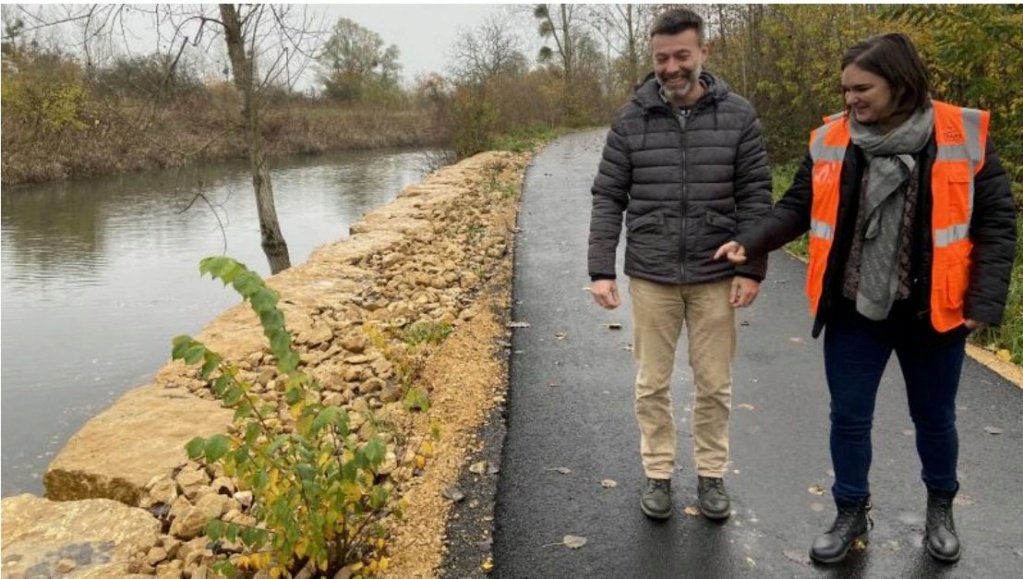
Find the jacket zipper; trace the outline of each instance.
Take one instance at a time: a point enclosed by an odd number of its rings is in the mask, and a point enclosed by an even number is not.
[[[680,129],[680,135],[682,170],[682,186],[680,238],[680,260],[679,264],[680,278],[680,284],[684,283],[686,274],[685,267],[685,261],[686,255],[685,251],[687,203],[688,192],[687,187],[686,162],[686,136],[687,126],[691,120],[687,117],[684,124],[680,117],[676,114],[676,120]],[[694,111],[690,110],[689,115],[691,116]]]

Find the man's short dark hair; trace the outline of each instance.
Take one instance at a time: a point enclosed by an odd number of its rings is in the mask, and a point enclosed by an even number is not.
[[[912,42],[906,35],[899,33],[889,33],[868,38],[858,43],[846,51],[841,63],[842,70],[852,64],[866,71],[884,78],[890,86],[896,106],[894,114],[908,114],[930,106],[930,92],[928,74]]]
[[[705,42],[703,20],[700,16],[691,10],[680,8],[675,8],[666,10],[657,16],[650,28],[650,37],[660,34],[671,35],[678,34],[687,30],[696,30],[698,37],[701,47]]]

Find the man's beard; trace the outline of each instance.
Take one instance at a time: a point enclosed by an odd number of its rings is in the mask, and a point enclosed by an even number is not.
[[[661,75],[656,75],[659,81],[665,96],[669,99],[674,102],[681,100],[693,90],[699,81],[700,74],[702,73],[702,65],[698,65],[687,75],[682,75],[686,82],[682,85],[678,87],[670,87],[666,84],[669,79]]]

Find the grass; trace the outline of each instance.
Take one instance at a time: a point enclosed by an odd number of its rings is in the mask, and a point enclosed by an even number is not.
[[[772,171],[772,198],[775,203],[781,198],[791,185],[798,168],[798,164],[794,162],[775,167]],[[803,235],[789,243],[785,246],[785,250],[805,260],[808,258],[808,234],[804,233]]]
[[[505,150],[518,153],[533,150],[539,146],[565,133],[568,129],[539,125],[535,125],[528,127],[516,129],[508,133],[497,135],[490,138],[489,148],[493,150]]]

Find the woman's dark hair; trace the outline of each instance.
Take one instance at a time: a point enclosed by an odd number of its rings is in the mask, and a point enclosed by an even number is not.
[[[701,47],[705,42],[703,20],[698,14],[688,9],[677,8],[667,10],[658,15],[650,27],[650,38],[657,34],[674,35],[691,29],[697,32],[699,43]]]
[[[866,71],[884,78],[890,85],[896,107],[893,114],[908,114],[930,106],[930,92],[928,74],[912,42],[906,35],[899,33],[889,33],[868,38],[858,43],[846,51],[841,63],[842,70],[852,64]]]

